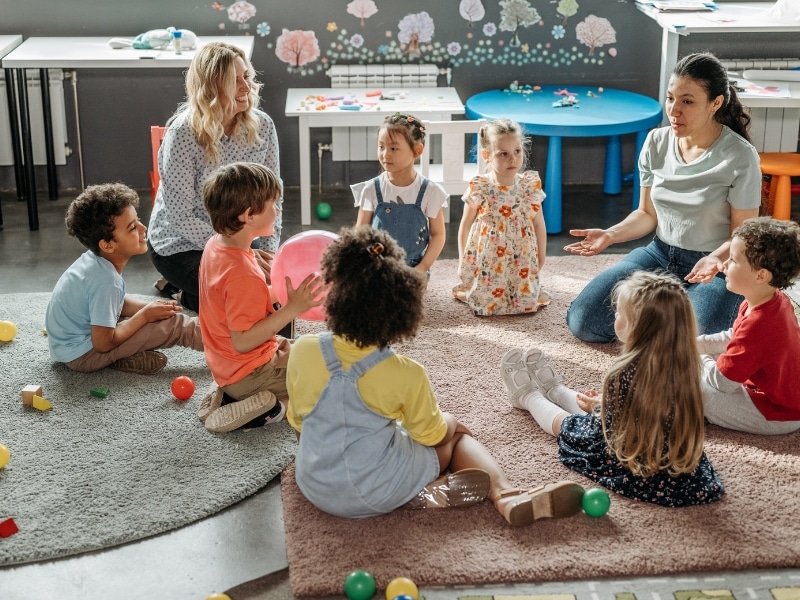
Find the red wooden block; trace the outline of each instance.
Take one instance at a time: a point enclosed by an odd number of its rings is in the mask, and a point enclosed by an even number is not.
[[[0,522],[0,537],[5,538],[9,537],[19,531],[19,530],[12,517]]]

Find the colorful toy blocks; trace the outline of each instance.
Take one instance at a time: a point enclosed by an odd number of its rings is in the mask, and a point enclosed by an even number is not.
[[[52,408],[52,404],[42,397],[37,395],[33,396],[32,404],[33,408],[37,409],[41,411],[45,411]]]

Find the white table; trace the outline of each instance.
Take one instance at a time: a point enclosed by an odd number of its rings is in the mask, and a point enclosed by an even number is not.
[[[40,70],[47,160],[48,185],[51,199],[57,198],[57,189],[52,141],[52,124],[50,116],[49,87],[47,83],[47,68],[78,69],[84,68],[137,69],[170,68],[182,69],[188,67],[196,51],[184,49],[180,55],[171,50],[137,50],[130,48],[113,49],[107,44],[111,37],[33,37],[26,40],[2,58],[2,66],[6,71],[8,81],[10,76],[16,75],[18,82],[16,89],[21,120],[19,131],[12,131],[12,138],[18,135],[23,156],[15,156],[15,163],[24,164],[22,186],[28,205],[30,230],[38,230],[38,221],[30,129],[25,70],[33,68]],[[223,41],[243,49],[249,59],[252,55],[254,40],[253,36],[198,36],[198,46],[215,41]]]
[[[359,88],[288,88],[285,110],[286,117],[298,117],[299,125],[300,180],[301,194],[301,225],[311,224],[310,129],[324,127],[378,127],[386,116],[399,112],[412,115],[422,120],[450,120],[453,115],[465,114],[464,106],[455,89],[450,87],[392,89],[392,100],[380,100],[380,96],[366,96],[375,89]],[[356,99],[361,106],[361,110],[347,110],[331,102],[314,100],[317,98],[325,99],[342,98],[349,100]],[[389,95],[389,90],[384,90],[385,95]],[[317,109],[324,105],[324,110]]]
[[[0,35],[0,60],[7,54],[22,43],[22,35]],[[9,116],[9,120],[12,130],[16,125],[16,103],[13,91],[13,86],[11,81],[6,81],[6,87],[8,98]],[[15,161],[15,175],[17,186],[19,186],[22,180],[22,164]],[[15,149],[15,153],[18,152],[18,146],[14,143],[19,141],[16,136],[11,135],[12,141],[12,145]],[[3,223],[2,212],[0,208],[0,227]]]
[[[695,33],[733,34],[738,33],[783,33],[800,32],[800,23],[787,23],[766,18],[764,14],[773,4],[762,2],[717,2],[718,10],[702,12],[660,12],[652,7],[636,4],[637,8],[655,21],[662,29],[662,43],[659,88],[659,99],[665,99],[670,75],[677,62],[679,41],[680,37]]]

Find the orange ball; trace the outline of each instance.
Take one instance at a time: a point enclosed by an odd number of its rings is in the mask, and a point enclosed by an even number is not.
[[[187,376],[178,376],[173,381],[171,385],[171,390],[176,399],[183,401],[188,400],[193,394],[195,390],[195,385],[192,379]]]

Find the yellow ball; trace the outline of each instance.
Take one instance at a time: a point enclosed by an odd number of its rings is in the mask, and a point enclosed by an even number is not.
[[[8,448],[4,445],[0,443],[0,469],[5,467],[9,461],[10,457],[10,453]]]
[[[231,600],[231,599],[227,594],[221,593],[214,593],[206,598],[206,600]]]
[[[5,342],[9,342],[13,340],[17,333],[17,328],[15,324],[9,321],[0,321],[0,341]]]
[[[418,589],[416,585],[412,580],[405,577],[399,577],[392,580],[387,586],[385,594],[387,600],[392,600],[398,596],[405,595],[409,596],[417,600],[419,597]]]

